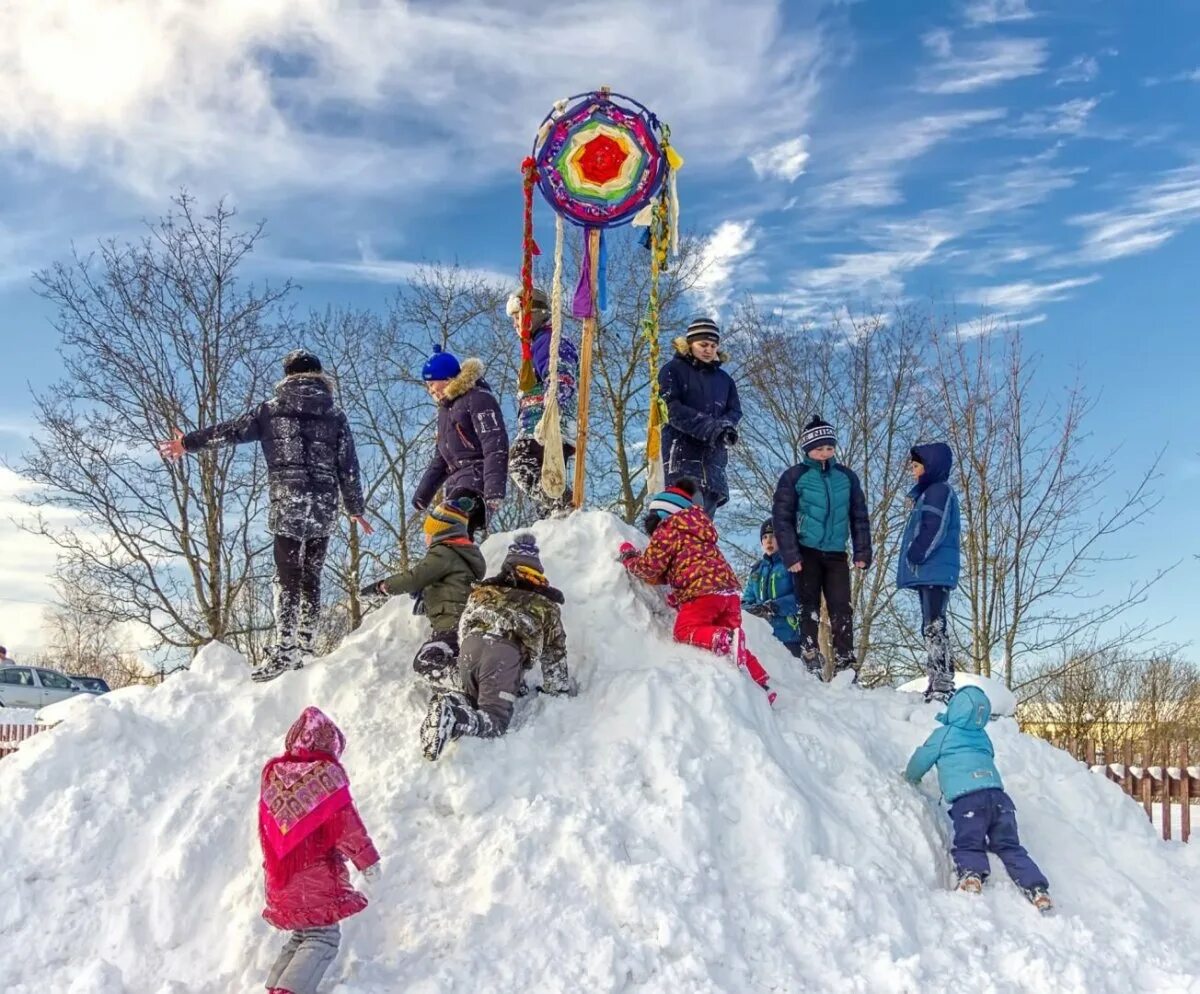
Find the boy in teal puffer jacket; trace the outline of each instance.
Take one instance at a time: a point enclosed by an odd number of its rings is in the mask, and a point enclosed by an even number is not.
[[[950,593],[957,585],[960,572],[960,518],[958,498],[949,480],[953,457],[949,445],[940,442],[914,446],[910,452],[912,472],[915,484],[909,494],[911,509],[898,556],[897,585],[902,589],[912,589],[918,594],[922,613],[922,633],[926,643],[926,670],[928,678],[925,700],[948,701],[954,690],[954,667],[951,654],[947,612]]]
[[[773,527],[781,558],[793,577],[799,603],[803,658],[810,671],[819,673],[824,667],[818,645],[821,599],[825,600],[829,614],[835,671],[851,670],[857,680],[857,663],[854,650],[850,568],[846,548],[851,544],[855,569],[869,568],[872,554],[869,517],[865,497],[857,476],[836,460],[836,436],[832,425],[815,415],[800,435],[805,458],[782,475],[775,491],[772,510]]]
[[[994,749],[985,729],[991,715],[991,703],[980,687],[968,686],[957,691],[937,720],[945,726],[933,732],[909,759],[904,776],[915,785],[936,765],[942,795],[951,805],[949,812],[955,831],[952,853],[958,875],[958,889],[979,894],[990,870],[988,850],[997,855],[1016,884],[1040,912],[1052,910],[1047,879],[1020,843],[1014,804],[1004,789],[993,759]]]
[[[787,569],[778,553],[772,520],[768,519],[760,526],[760,539],[764,555],[751,572],[744,589],[741,602],[743,610],[769,621],[774,635],[797,658],[803,657],[799,631],[799,605],[795,595],[792,574]]]

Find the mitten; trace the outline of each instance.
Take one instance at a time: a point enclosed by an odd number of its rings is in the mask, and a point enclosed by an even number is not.
[[[410,596],[414,602],[412,610],[413,616],[425,616],[427,611],[423,596],[423,591],[411,592]]]
[[[619,547],[617,560],[624,564],[630,559],[637,555],[637,548],[631,543],[625,542]]]
[[[727,446],[735,446],[738,441],[738,435],[736,430],[731,425],[722,430],[719,437],[720,441]]]
[[[677,592],[673,590],[667,593],[666,600],[667,605],[673,609],[678,609],[680,605],[679,598]]]
[[[376,580],[368,583],[360,588],[359,593],[360,597],[369,598],[373,597],[386,596],[386,591],[384,591],[382,585],[384,581],[380,580]]]

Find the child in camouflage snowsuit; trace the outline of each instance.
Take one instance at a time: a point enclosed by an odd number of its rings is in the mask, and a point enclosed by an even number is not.
[[[531,389],[520,391],[518,402],[518,434],[509,452],[509,467],[511,479],[534,504],[538,517],[543,519],[552,513],[569,509],[573,501],[569,488],[559,498],[552,498],[540,487],[545,450],[534,434],[545,410],[546,383],[551,359],[552,331],[549,301],[544,291],[534,288],[532,295],[531,325],[532,331],[532,359],[536,380]],[[564,462],[569,462],[575,452],[578,372],[579,360],[575,344],[565,337],[560,337],[557,368],[558,396]],[[513,319],[517,333],[521,331],[520,294],[514,294],[508,301],[507,312]]]
[[[574,695],[575,686],[567,671],[566,637],[561,618],[562,593],[548,584],[535,538],[530,534],[517,535],[497,576],[475,585],[460,622],[459,676],[463,690],[438,693],[430,703],[421,731],[422,750],[427,759],[436,760],[448,742],[463,736],[487,738],[503,736],[511,721],[515,700],[522,694],[525,670],[540,666],[542,679],[539,691],[556,695]]]
[[[423,527],[428,552],[424,559],[410,570],[367,585],[361,592],[366,596],[410,594],[417,601],[413,611],[428,615],[432,630],[431,636],[419,649],[413,661],[413,669],[437,689],[454,689],[458,687],[457,674],[459,646],[458,626],[473,584],[484,577],[486,570],[485,558],[468,534],[472,503],[468,498],[446,501],[432,509],[425,519]]]
[[[1014,802],[1004,790],[994,759],[994,750],[986,729],[991,713],[991,703],[981,688],[967,685],[953,694],[946,709],[936,717],[942,725],[912,754],[905,771],[906,779],[915,785],[936,765],[941,793],[950,806],[949,814],[954,828],[952,854],[959,877],[958,889],[979,894],[990,870],[988,851],[998,855],[1012,879],[1040,912],[1052,910],[1046,877],[1019,841]]]
[[[668,584],[673,590],[667,601],[680,609],[674,628],[674,640],[731,656],[767,694],[773,704],[777,695],[769,688],[769,675],[745,644],[738,579],[717,546],[718,532],[702,507],[693,502],[699,488],[689,479],[684,479],[652,498],[643,526],[651,538],[648,548],[640,554],[630,542],[621,545],[618,557],[632,575],[652,585]]]

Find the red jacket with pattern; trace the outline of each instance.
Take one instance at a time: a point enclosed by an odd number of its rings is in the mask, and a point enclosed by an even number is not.
[[[739,580],[717,546],[718,536],[717,530],[702,508],[696,506],[668,517],[655,529],[647,549],[627,560],[625,564],[631,574],[650,584],[668,584],[676,591],[678,602],[684,603],[706,595],[740,592]]]
[[[351,886],[346,860],[352,861],[357,869],[364,870],[378,862],[379,856],[354,806],[350,804],[336,813],[312,837],[315,845],[308,847],[304,866],[295,870],[285,882],[277,881],[268,873],[266,884],[266,907],[262,916],[278,929],[293,930],[331,925],[363,910],[368,904],[366,897]]]

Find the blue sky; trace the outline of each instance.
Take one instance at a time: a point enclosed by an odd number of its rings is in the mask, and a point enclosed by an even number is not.
[[[30,272],[101,236],[131,236],[184,184],[202,199],[227,196],[248,219],[269,218],[269,236],[256,262],[265,276],[298,278],[303,306],[336,301],[381,302],[414,264],[439,258],[503,275],[518,270],[520,209],[518,163],[553,100],[606,82],[647,102],[670,124],[686,165],[679,178],[685,225],[709,240],[708,304],[719,312],[745,291],[794,314],[819,316],[844,303],[938,299],[968,319],[984,311],[1024,323],[1045,388],[1056,392],[1080,374],[1100,400],[1091,422],[1095,452],[1121,443],[1111,487],[1125,488],[1163,445],[1163,504],[1153,521],[1121,540],[1132,561],[1102,574],[1107,589],[1181,558],[1186,560],[1145,611],[1173,639],[1200,637],[1190,594],[1199,578],[1193,492],[1200,483],[1200,408],[1193,393],[1195,261],[1200,252],[1200,10],[1185,1],[989,0],[816,2],[615,0],[605,4],[289,0],[129,1],[100,14],[67,0],[42,0],[0,9],[0,324],[7,376],[0,397],[0,451],[12,456],[31,427],[27,384],[44,385],[59,372],[46,310],[31,289]],[[0,642],[33,646],[49,554],[0,524]],[[12,514],[13,478],[0,470],[0,512]]]

